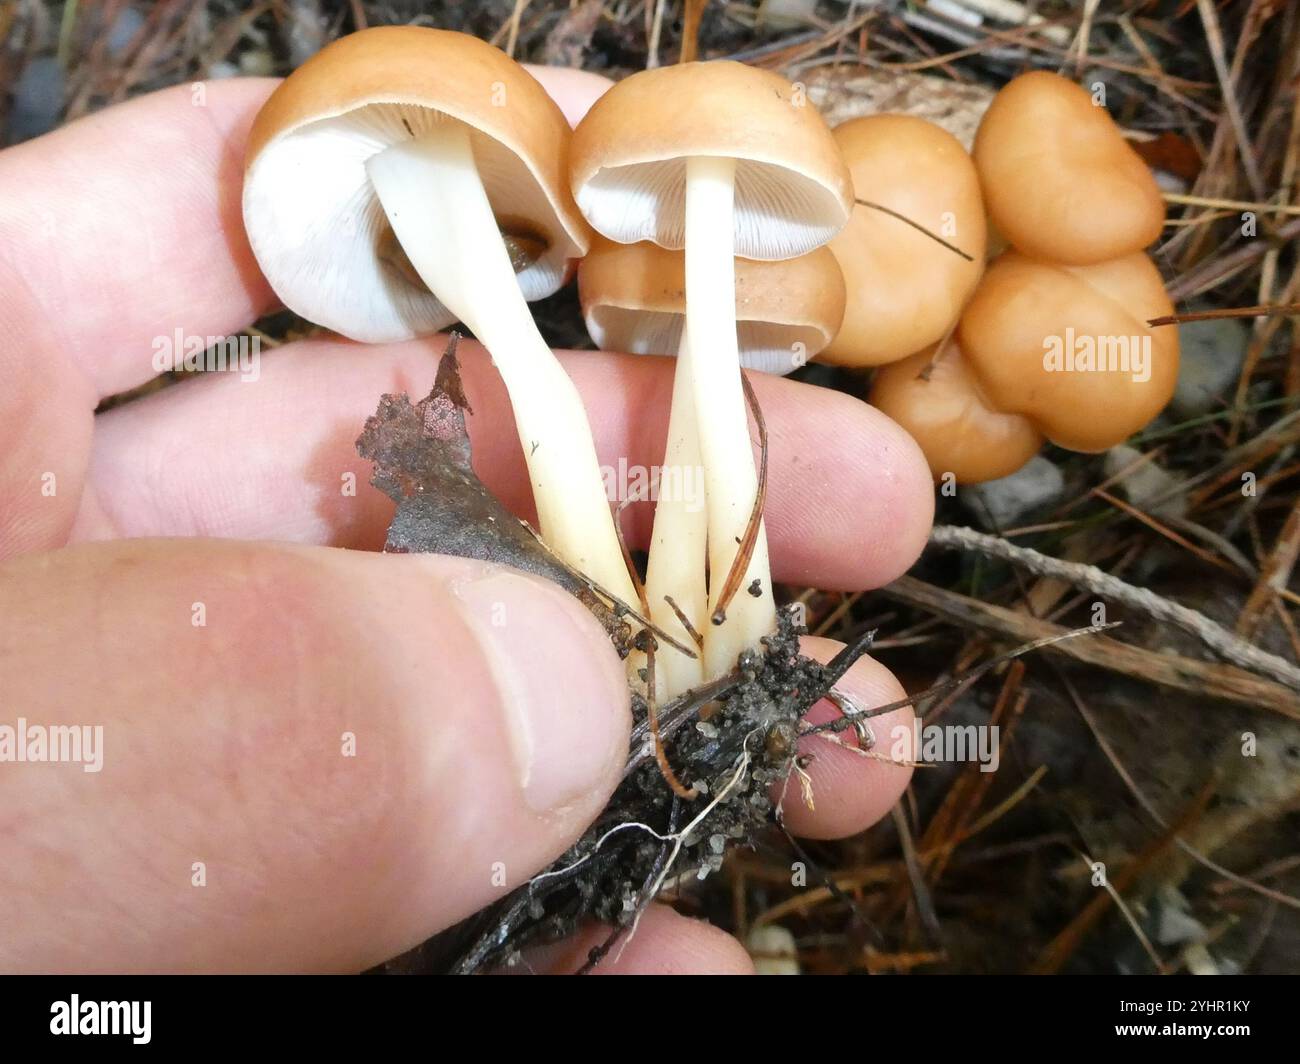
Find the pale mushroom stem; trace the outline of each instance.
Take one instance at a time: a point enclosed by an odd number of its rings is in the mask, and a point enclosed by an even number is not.
[[[560,557],[626,603],[636,605],[636,594],[620,547],[585,411],[576,389],[538,331],[522,293],[475,164],[467,129],[457,121],[440,121],[427,132],[377,153],[366,162],[368,176],[404,252],[430,291],[477,336],[490,353],[508,391],[529,473],[543,539]]]
[[[701,467],[686,333],[684,329],[676,365],[666,448],[660,472],[659,493],[655,507],[652,540],[648,558],[645,586],[652,622],[687,646],[694,647],[694,639],[667,600],[670,596],[697,633],[704,634],[708,621],[706,562],[708,516]],[[656,657],[656,698],[661,704],[703,682],[704,676],[703,660],[686,655],[661,641]]]
[[[698,436],[704,469],[708,516],[709,607],[712,614],[747,529],[757,492],[757,482],[740,368],[735,309],[734,160],[693,156],[686,161],[685,256],[688,342]],[[705,676],[710,680],[734,668],[738,655],[775,629],[775,612],[765,532],[761,525],[740,590],[731,598],[723,625],[705,625]]]

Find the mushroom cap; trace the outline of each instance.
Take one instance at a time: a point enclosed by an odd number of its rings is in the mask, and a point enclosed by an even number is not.
[[[248,146],[243,199],[244,221],[257,262],[284,304],[306,318],[355,339],[375,342],[406,339],[442,328],[455,319],[418,279],[400,250],[366,173],[365,162],[373,155],[450,117],[468,126],[475,162],[501,230],[531,252],[516,277],[527,300],[546,297],[563,284],[568,260],[585,254],[590,234],[567,190],[567,152],[571,131],[561,111],[532,76],[501,50],[463,33],[409,26],[370,28],[336,40],[295,71],[273,92],[254,122]]]
[[[775,262],[736,259],[735,303],[741,364],[747,368],[783,374],[796,369],[824,347],[836,331],[845,309],[845,288],[835,257],[824,247],[797,258]],[[637,354],[677,355],[685,319],[685,255],[650,243],[620,244],[597,237],[578,269],[579,296],[588,330],[598,348]]]
[[[1152,172],[1126,141],[1104,107],[1095,105],[1089,92],[1060,75],[1039,71],[1018,76],[997,92],[974,138],[973,154],[990,217],[1015,248],[1043,260],[1073,264],[1093,264],[1144,249],[1159,237],[1165,217],[1164,203]]]
[[[940,127],[915,116],[886,114],[854,119],[837,126],[833,134],[849,167],[857,196],[892,209],[944,238],[974,258],[970,262],[898,219],[859,203],[845,228],[829,245],[844,273],[849,299],[842,329],[818,360],[849,366],[873,366],[893,362],[940,340],[955,321],[984,269],[987,228],[976,169],[959,141]]]
[[[1067,266],[1036,261],[1012,249],[993,261],[968,305],[957,328],[962,350],[989,400],[998,409],[1027,416],[1053,442],[1075,451],[1096,452],[1114,446],[1149,423],[1171,399],[1178,375],[1179,345],[1176,328],[1146,326],[1146,320],[1174,312],[1158,270],[1146,255],[1139,252],[1095,266]]]
[[[1043,445],[1043,437],[1029,420],[1021,415],[999,412],[989,403],[955,341],[949,341],[941,355],[936,355],[938,344],[877,370],[869,396],[869,402],[904,428],[919,443],[936,481],[950,472],[958,483],[971,484],[1010,475],[1030,460]]]
[[[852,206],[852,181],[828,127],[800,90],[777,74],[729,61],[708,61],[651,69],[626,77],[598,100],[575,130],[571,154],[571,186],[580,209],[598,232],[622,244],[648,240],[673,250],[684,247],[686,158],[699,156],[735,159],[735,255],[758,260],[786,259],[804,254],[826,243],[847,222]]]

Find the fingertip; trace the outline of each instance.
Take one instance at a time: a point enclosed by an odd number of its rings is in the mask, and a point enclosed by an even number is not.
[[[667,906],[656,903],[648,907],[638,922],[634,933],[615,944],[608,954],[590,971],[592,975],[754,975],[753,961],[739,941],[729,934],[703,921],[683,916]],[[508,970],[513,974],[572,974],[584,967],[592,950],[601,946],[609,936],[609,926],[592,924],[559,943],[526,950],[522,962]]]
[[[436,555],[417,556],[449,588],[453,601],[481,648],[507,720],[506,734],[519,767],[521,783],[528,806],[542,814],[560,815],[576,804],[582,812],[582,820],[572,825],[579,831],[591,817],[593,795],[608,795],[615,787],[626,764],[631,724],[630,693],[624,663],[616,654],[607,631],[575,597],[549,580],[511,569],[472,563],[462,576],[446,581],[446,559]]]
[[[903,575],[916,563],[925,547],[933,524],[935,508],[934,481],[926,459],[919,445],[906,430],[875,408],[862,403],[871,426],[870,431],[877,441],[875,450],[867,449],[863,456],[865,462],[863,491],[876,494],[878,509],[891,516],[883,526],[890,530],[878,559],[877,586],[882,586]]]
[[[782,808],[786,827],[797,836],[818,839],[836,839],[858,834],[881,820],[904,793],[912,775],[911,766],[894,763],[908,758],[913,715],[910,705],[869,720],[870,730],[876,741],[869,757],[860,752],[852,729],[828,737],[806,736],[800,741],[800,751],[812,758],[807,766],[815,808],[811,809],[804,803],[797,781],[791,780],[785,789]],[[904,690],[889,669],[869,656],[862,656],[836,685],[836,690],[866,710],[906,698]],[[801,641],[803,652],[826,663],[843,647],[837,641],[807,636]],[[810,724],[824,723],[843,715],[833,703],[822,699],[804,718]]]
[[[784,582],[813,584],[824,589],[854,591],[886,585],[912,567],[926,543],[934,512],[933,484],[921,449],[901,427],[862,400],[838,391],[780,380],[763,380],[759,374],[754,381],[760,402],[771,406],[769,447],[782,466],[792,466],[781,491],[769,491],[767,519],[774,544],[774,577]]]
[[[39,327],[17,330],[11,345],[43,358],[67,357],[103,396],[133,387],[156,375],[150,344],[181,329],[189,336],[225,335],[243,327],[274,303],[273,294],[259,271],[243,231],[240,196],[248,129],[276,83],[273,79],[229,79],[174,86],[89,115],[0,154],[0,241],[8,254],[0,259],[0,287],[19,292]],[[20,263],[23,284],[9,278]]]

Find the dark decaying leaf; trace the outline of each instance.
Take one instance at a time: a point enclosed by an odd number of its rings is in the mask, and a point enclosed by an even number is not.
[[[440,362],[433,390],[414,405],[406,394],[384,394],[357,441],[359,455],[376,463],[371,483],[398,503],[384,549],[396,553],[438,553],[503,564],[551,580],[582,600],[605,626],[617,648],[626,654],[631,633],[630,625],[594,593],[589,583],[546,548],[529,527],[509,512],[478,478],[471,467],[471,449],[465,423],[466,403],[455,352],[458,339],[454,334]]]

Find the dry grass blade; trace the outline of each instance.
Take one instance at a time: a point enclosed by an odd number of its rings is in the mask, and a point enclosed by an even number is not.
[[[1274,247],[1284,245],[1300,236],[1300,218],[1295,218],[1260,239],[1249,240],[1222,254],[1208,257],[1167,285],[1168,296],[1175,302],[1205,294],[1253,265]]]
[[[704,9],[707,4],[708,0],[686,0],[683,21],[682,41],[680,57],[680,62],[686,63],[694,61],[698,58],[700,26]]]
[[[681,783],[671,766],[667,756],[659,726],[656,685],[656,674],[655,651],[652,645],[646,652],[646,682],[647,686],[646,719],[653,742],[656,762],[663,778],[675,795],[683,800],[692,801],[699,795],[695,788],[688,788]]]
[[[1196,611],[1127,583],[1092,566],[1060,560],[1010,543],[1004,539],[964,528],[937,526],[931,533],[931,544],[943,548],[976,551],[1022,567],[1038,575],[1061,579],[1145,613],[1155,619],[1175,626],[1198,639],[1226,660],[1274,679],[1300,693],[1300,669],[1281,658],[1256,648]]]
[[[702,653],[704,644],[703,634],[697,631],[685,613],[671,596],[665,594],[664,598],[679,622],[691,638],[698,650]]]
[[[1210,52],[1219,81],[1225,108],[1237,140],[1237,146],[1253,193],[1258,200],[1266,198],[1265,186],[1237,98],[1235,79],[1228,68],[1217,12],[1212,0],[1197,0],[1197,7],[1206,31],[1206,37]]]
[[[1071,923],[1060,932],[1040,954],[1030,969],[1030,974],[1046,975],[1058,973],[1076,951],[1089,931],[1101,920],[1116,898],[1134,884],[1142,872],[1171,847],[1180,833],[1199,819],[1213,794],[1212,781],[1204,786],[1179,819],[1112,877],[1104,868],[1102,872],[1113,891],[1100,890]]]
[[[643,613],[594,582],[585,574],[569,565],[550,550],[537,531],[525,522],[521,522],[528,531],[547,552],[557,565],[563,568],[575,579],[582,582],[595,594],[613,604],[615,608],[653,634],[656,639],[670,646],[689,657],[695,658],[695,652],[658,627]]]
[[[914,705],[948,691],[959,690],[969,686],[992,669],[1035,651],[1082,636],[1091,635],[1119,626],[1113,623],[1070,630],[1059,630],[1052,634],[1026,642],[1010,651],[996,656],[943,682],[934,685],[916,694],[878,706],[850,717],[843,716],[807,729],[807,734],[844,731],[855,722],[887,714],[901,708]],[[890,588],[911,578],[904,577],[897,581]]]
[[[978,812],[993,782],[993,774],[980,771],[981,765],[971,762],[948,792],[942,805],[928,825],[921,841],[922,848],[936,850],[935,858],[926,866],[930,883],[938,882],[959,839],[965,835],[968,827]],[[1025,675],[1025,663],[1018,659],[1008,670],[990,718],[990,725],[1001,727],[1000,746],[1005,747],[1011,736],[1028,700],[1028,694],[1020,689]]]
[[[969,262],[974,262],[973,257],[925,227],[903,214],[885,206],[874,202],[859,198],[854,201],[858,205],[881,212],[900,221],[925,235],[948,250]]]
[[[730,570],[720,592],[711,618],[712,624],[719,625],[725,622],[727,607],[739,590],[749,566],[761,527],[766,499],[768,482],[768,438],[766,424],[756,395],[745,373],[741,370],[741,380],[747,402],[752,413],[759,433],[760,457],[757,488],[754,503],[748,523]]]
[[[1300,302],[1280,305],[1260,305],[1238,308],[1227,308],[1170,315],[1149,319],[1146,324],[1151,327],[1155,327],[1192,322],[1237,318],[1276,316],[1290,316],[1300,314]]]
[[[1297,498],[1270,555],[1262,568],[1259,581],[1248,598],[1238,619],[1237,632],[1245,637],[1253,637],[1262,623],[1264,612],[1270,604],[1277,601],[1276,596],[1286,587],[1300,554],[1300,498]]]
[[[1300,699],[1293,690],[1255,676],[1234,666],[1202,662],[1174,654],[1150,651],[1104,637],[1064,640],[1076,633],[1007,608],[973,599],[906,576],[883,588],[880,594],[938,614],[964,627],[974,627],[1020,641],[1054,640],[1043,644],[1078,661],[1128,676],[1136,680],[1186,692],[1201,698],[1210,697],[1275,712],[1300,721]]]

